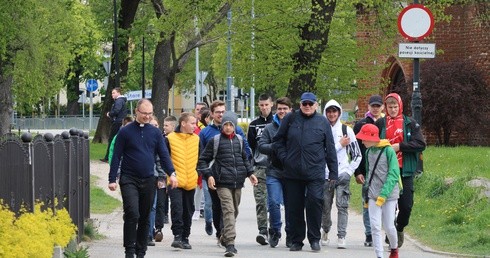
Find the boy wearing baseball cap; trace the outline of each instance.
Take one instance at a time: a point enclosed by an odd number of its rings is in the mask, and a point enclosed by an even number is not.
[[[356,136],[367,147],[366,156],[366,168],[367,176],[363,188],[365,199],[364,203],[368,208],[374,247],[377,257],[383,258],[383,242],[381,230],[381,226],[383,226],[390,243],[390,254],[389,258],[398,258],[398,243],[397,232],[393,222],[395,218],[395,208],[402,188],[397,157],[394,150],[387,139],[380,140],[378,127],[372,124],[365,124]]]

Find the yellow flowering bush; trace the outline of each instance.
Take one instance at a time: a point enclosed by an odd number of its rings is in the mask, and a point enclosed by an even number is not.
[[[55,244],[65,248],[76,232],[76,228],[71,219],[66,209],[58,210],[54,213],[51,209],[41,210],[42,203],[36,204],[33,212],[22,211],[19,217],[16,218],[14,213],[8,209],[5,205],[0,204],[0,257],[32,257],[47,258],[52,257]]]

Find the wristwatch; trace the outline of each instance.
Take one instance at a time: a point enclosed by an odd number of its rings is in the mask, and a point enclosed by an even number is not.
[[[173,176],[176,177],[176,173],[174,172],[169,176]]]

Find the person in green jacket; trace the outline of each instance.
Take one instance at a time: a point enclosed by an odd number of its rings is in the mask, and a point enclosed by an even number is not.
[[[404,228],[408,225],[413,205],[414,188],[413,183],[418,161],[419,155],[426,148],[426,143],[421,131],[420,125],[413,119],[403,114],[403,103],[401,97],[395,93],[390,93],[385,98],[385,108],[388,115],[377,120],[376,125],[379,129],[380,133],[379,135],[381,139],[388,139],[397,155],[398,164],[403,185],[405,190],[398,200],[398,214],[395,223],[398,235],[398,247],[402,247],[404,240]]]
[[[366,179],[363,186],[364,206],[368,208],[373,244],[377,257],[383,257],[383,242],[381,230],[382,224],[390,243],[390,258],[398,258],[398,238],[396,229],[393,222],[395,218],[395,210],[402,188],[398,163],[397,156],[389,141],[385,139],[380,140],[379,135],[379,130],[374,124],[365,124],[356,136],[366,147]]]

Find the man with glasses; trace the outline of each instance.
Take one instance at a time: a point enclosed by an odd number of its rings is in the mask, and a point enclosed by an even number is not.
[[[201,146],[205,147],[209,141],[213,140],[214,136],[221,133],[221,126],[223,115],[226,111],[225,102],[217,100],[211,103],[210,107],[212,119],[211,123],[203,129],[201,131],[199,135]],[[222,220],[222,213],[220,200],[216,191],[208,188],[211,197],[212,203],[213,223],[216,230],[216,235],[219,245],[219,239],[221,235],[221,231],[223,227]],[[243,131],[240,126],[236,126],[236,133],[242,136],[245,148],[245,149],[250,160],[251,155],[251,151]],[[206,232],[212,231],[211,225],[206,222],[205,228]],[[202,181],[206,184],[205,180]]]
[[[137,104],[135,121],[122,128],[118,134],[110,167],[108,188],[113,192],[118,188],[116,183],[118,168],[120,167],[120,173],[119,184],[121,188],[121,193],[123,201],[124,219],[124,227],[123,234],[125,251],[126,257],[144,257],[147,249],[149,229],[149,216],[155,193],[156,179],[154,175],[155,152],[160,159],[160,164],[169,177],[169,186],[174,189],[178,184],[174,167],[170,158],[163,136],[158,128],[149,124],[152,119],[153,111],[153,105],[148,99],[141,99]]]
[[[306,230],[311,249],[316,252],[320,251],[321,225],[323,201],[323,187],[325,180],[325,169],[327,165],[330,172],[328,180],[337,180],[338,174],[338,169],[336,151],[330,125],[326,117],[316,112],[318,105],[316,96],[310,92],[302,93],[300,110],[286,115],[273,139],[273,147],[277,153],[277,157],[282,163],[284,170],[283,174],[284,182],[287,216],[290,226],[291,244],[290,251],[298,251],[302,250]],[[306,209],[306,224],[305,221],[305,207]]]

